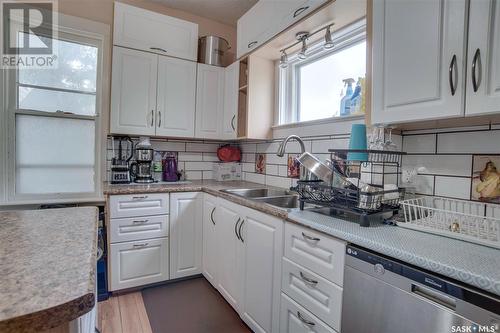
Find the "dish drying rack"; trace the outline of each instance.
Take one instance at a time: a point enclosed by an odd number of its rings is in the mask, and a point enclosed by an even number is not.
[[[292,190],[298,192],[300,199],[300,209],[303,210],[306,203],[331,208],[331,214],[338,216],[344,216],[359,223],[363,227],[368,227],[374,223],[382,221],[398,213],[400,200],[404,199],[405,189],[398,186],[402,157],[406,152],[392,151],[345,149],[330,149],[331,167],[335,170],[331,184],[318,180],[300,180]],[[355,161],[346,159],[349,153],[363,154],[367,157],[366,161]],[[357,186],[339,186],[343,181],[339,181],[339,175],[348,179],[351,184],[356,182]],[[361,184],[371,185],[371,191],[363,191]],[[393,184],[390,188],[384,186],[388,184]]]
[[[500,249],[500,218],[494,218],[495,210],[499,211],[500,207],[484,203],[453,199],[430,197],[422,197],[404,200],[401,203],[401,208],[406,222],[398,222],[398,226],[402,227],[449,237]]]

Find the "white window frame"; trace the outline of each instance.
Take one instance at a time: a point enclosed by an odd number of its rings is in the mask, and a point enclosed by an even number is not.
[[[53,28],[58,30],[58,39],[94,46],[98,49],[98,57],[96,87],[96,116],[61,114],[50,112],[17,109],[17,69],[3,70],[3,78],[4,86],[2,90],[5,97],[2,107],[3,112],[0,116],[0,127],[5,122],[6,130],[2,131],[2,142],[6,142],[3,154],[6,156],[5,171],[0,164],[1,177],[7,177],[0,185],[0,205],[63,203],[100,202],[104,200],[102,193],[102,180],[104,155],[103,140],[106,136],[104,132],[105,124],[103,115],[110,111],[106,104],[109,99],[109,74],[105,71],[109,66],[110,30],[108,25],[62,14],[59,14],[58,26]],[[54,117],[65,119],[86,119],[95,121],[94,191],[92,192],[32,194],[21,194],[16,192],[16,132],[15,121],[16,115],[21,114]],[[2,150],[0,146],[0,157],[2,157]],[[2,199],[1,192],[5,193]]]
[[[288,56],[288,64],[287,68],[283,69],[279,67],[279,61],[276,62],[277,78],[278,83],[277,106],[277,113],[276,117],[277,123],[274,128],[295,126],[301,126],[309,123],[313,124],[322,122],[361,118],[360,116],[330,117],[306,121],[300,121],[299,117],[300,113],[299,107],[300,103],[300,94],[298,93],[300,81],[300,67],[307,65],[336,53],[360,43],[366,40],[366,19],[362,19],[332,33],[332,39],[335,46],[331,49],[327,50],[323,49],[324,39],[317,41],[308,45],[307,59],[299,60],[297,52]]]

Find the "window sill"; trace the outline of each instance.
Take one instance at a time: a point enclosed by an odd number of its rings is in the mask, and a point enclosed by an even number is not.
[[[277,129],[281,129],[296,128],[309,126],[321,124],[336,123],[365,119],[365,115],[355,115],[357,116],[335,117],[327,118],[315,120],[307,121],[292,123],[277,125],[272,126],[273,130]]]

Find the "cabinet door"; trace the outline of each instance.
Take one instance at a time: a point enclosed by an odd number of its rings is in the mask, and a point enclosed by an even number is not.
[[[111,100],[111,113],[110,128],[112,133],[120,134],[141,135],[155,135],[154,119],[156,106],[157,64],[158,56],[150,53],[122,48],[114,46],[113,50]]]
[[[237,117],[239,85],[239,61],[237,61],[225,68],[224,93],[224,107],[223,116],[222,135],[223,139],[236,139],[237,135],[236,128],[238,121]]]
[[[203,251],[202,262],[203,270],[202,272],[206,279],[215,287],[217,287],[217,246],[216,233],[217,223],[215,215],[215,212],[217,208],[217,198],[208,194],[204,194],[203,213]]]
[[[241,222],[240,233],[244,246],[243,269],[243,291],[241,317],[254,332],[279,332],[279,304],[281,280],[281,260],[283,252],[283,221],[278,218],[248,208],[244,208],[243,222]]]
[[[271,36],[275,34],[272,32],[276,30],[277,18],[275,10],[276,5],[276,1],[268,0],[259,1],[237,21],[237,59],[261,45],[267,40],[261,40],[266,37],[265,35]]]
[[[372,123],[390,123],[414,121],[461,116],[464,109],[463,100],[464,86],[465,14],[466,0],[419,1],[381,0],[374,2],[373,13],[373,92]]]
[[[337,332],[317,318],[310,312],[301,306],[284,294],[281,295],[281,311],[280,322],[281,332],[286,333],[335,333]]]
[[[203,198],[201,192],[188,192],[184,193],[172,193],[170,197],[171,216],[170,217],[170,278],[179,278],[193,275],[201,273],[202,245],[202,216]]]
[[[162,136],[185,137],[194,137],[196,78],[196,63],[185,60],[167,57],[159,56],[158,67],[157,113],[156,130],[156,135]]]
[[[139,286],[162,281],[168,280],[168,242],[167,238],[161,238],[159,239],[145,240],[123,243],[111,244],[110,248],[111,286],[111,291]]]
[[[119,2],[115,2],[114,23],[113,44],[143,50],[195,61],[197,60],[198,25],[194,23],[124,4]]]
[[[241,290],[242,289],[241,262],[243,253],[242,250],[242,243],[237,236],[237,228],[241,220],[240,210],[241,206],[232,203],[218,198],[218,204],[215,214],[216,218],[217,264],[217,289],[230,305],[238,312],[240,308]]]
[[[197,138],[221,139],[223,109],[224,105],[224,68],[202,64],[198,64],[197,86],[196,107],[196,128],[195,132]]]
[[[476,115],[496,113],[500,113],[500,2],[493,0],[470,1],[469,23],[467,81],[466,110],[466,115]]]

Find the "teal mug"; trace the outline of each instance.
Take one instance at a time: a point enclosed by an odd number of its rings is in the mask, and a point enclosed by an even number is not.
[[[366,125],[362,124],[353,124],[351,128],[351,132],[349,145],[349,149],[363,150],[367,149]],[[349,152],[347,155],[347,161],[368,161],[368,153],[364,152]]]

